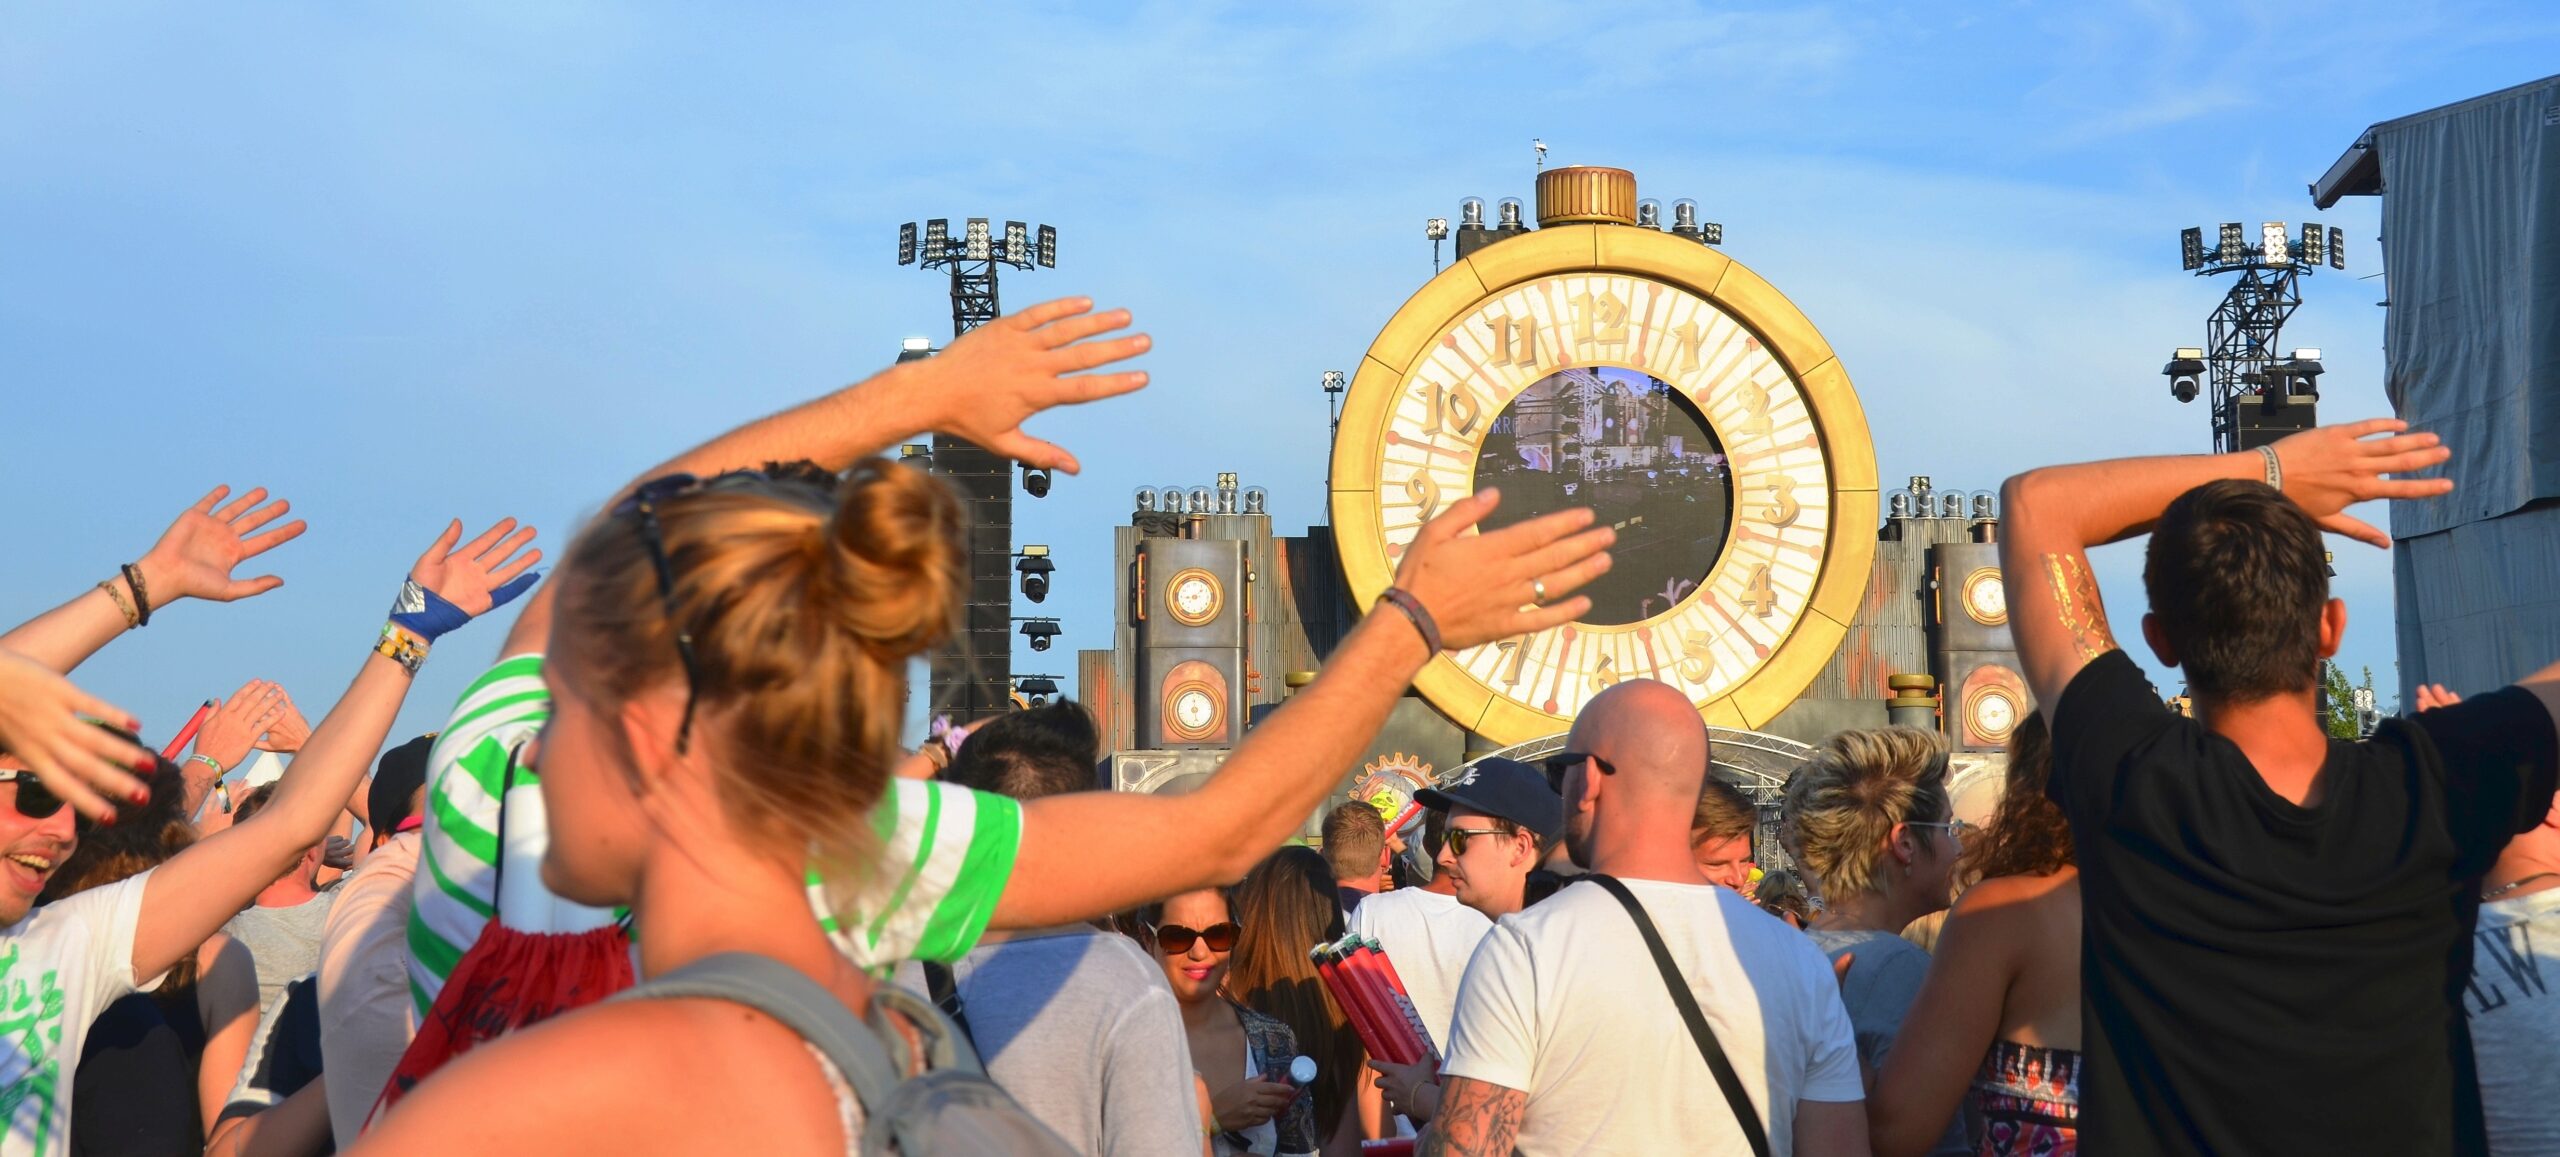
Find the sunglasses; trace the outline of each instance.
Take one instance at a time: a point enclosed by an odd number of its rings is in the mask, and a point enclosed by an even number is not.
[[[1544,757],[1538,763],[1544,772],[1550,789],[1561,795],[1566,774],[1572,769],[1587,760],[1603,774],[1614,774],[1616,770],[1610,762],[1590,753],[1563,751]]]
[[[1510,831],[1493,828],[1467,829],[1462,828],[1450,828],[1445,833],[1445,843],[1452,856],[1464,856],[1469,840],[1474,837],[1486,837],[1507,838],[1517,834],[1517,829]]]
[[[1159,925],[1154,932],[1161,952],[1167,955],[1186,955],[1196,942],[1205,942],[1211,952],[1226,952],[1232,949],[1241,930],[1239,925],[1231,921],[1213,925],[1205,929],[1195,930],[1185,926],[1172,924]]]
[[[36,773],[30,770],[0,770],[0,783],[15,783],[14,806],[17,812],[25,818],[41,820],[53,816],[65,806],[65,801],[41,782]]]
[[[1949,821],[1917,822],[1907,822],[1904,826],[1912,828],[1944,828],[1961,849],[1970,838],[1980,830],[1978,825],[1959,819],[1954,819]]]
[[[676,753],[685,754],[689,745],[690,724],[694,716],[700,681],[692,634],[678,613],[674,567],[666,546],[658,513],[664,503],[702,492],[751,486],[769,479],[762,471],[741,470],[720,474],[707,479],[681,472],[645,481],[608,513],[611,518],[637,514],[639,534],[652,559],[663,608],[674,631],[675,644],[686,680],[686,700],[676,741]]]

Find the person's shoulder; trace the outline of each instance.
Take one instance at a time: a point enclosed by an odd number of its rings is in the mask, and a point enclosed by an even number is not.
[[[16,924],[0,932],[0,936],[15,943],[32,937],[71,935],[93,935],[105,930],[118,911],[130,903],[137,907],[150,871],[126,879],[87,889],[34,908]]]
[[[2059,695],[2051,721],[2058,737],[2065,731],[2159,727],[2184,717],[2170,710],[2134,660],[2119,647],[2091,660],[2076,673]]]

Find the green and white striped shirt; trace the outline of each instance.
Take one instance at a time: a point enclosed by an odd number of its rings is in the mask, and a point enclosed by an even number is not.
[[[510,855],[503,905],[498,895],[498,818],[508,759],[534,738],[551,714],[551,697],[541,673],[541,655],[520,655],[501,661],[467,688],[430,754],[424,839],[409,926],[411,991],[422,1016],[464,953],[503,907],[506,925],[524,931],[577,932],[611,921],[615,914],[562,901],[541,889],[537,869],[544,839],[534,770],[518,763],[505,830]],[[893,779],[872,816],[881,846],[879,868],[842,911],[826,903],[824,882],[812,871],[808,889],[814,913],[835,944],[857,965],[880,974],[906,959],[954,961],[974,947],[1010,877],[1020,842],[1022,818],[1018,801],[931,781]]]

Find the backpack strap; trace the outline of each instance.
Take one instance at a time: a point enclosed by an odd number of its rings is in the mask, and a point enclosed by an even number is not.
[[[1689,1032],[1720,1087],[1755,1157],[1769,1157],[1771,1150],[1760,1116],[1705,1018],[1689,986],[1642,905],[1621,882],[1608,875],[1593,873],[1580,877],[1604,888],[1624,907],[1636,925]]]
[[[931,1002],[965,1037],[975,1038],[966,1014],[965,1004],[956,986],[956,976],[950,964],[936,961],[921,961],[920,966]]]
[[[856,1016],[842,1000],[795,969],[763,956],[749,953],[723,953],[707,957],[619,993],[613,999],[704,998],[729,1001],[758,1010],[792,1029],[829,1059],[851,1085],[862,1104],[876,1112],[888,1103],[891,1092],[905,1077],[875,1029]]]

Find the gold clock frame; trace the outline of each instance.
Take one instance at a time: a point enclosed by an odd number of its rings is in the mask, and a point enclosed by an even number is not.
[[[1840,361],[1812,323],[1784,295],[1748,267],[1694,241],[1650,229],[1608,224],[1551,225],[1486,247],[1456,262],[1424,285],[1392,316],[1364,355],[1350,386],[1332,452],[1331,510],[1337,553],[1356,605],[1365,613],[1392,581],[1394,562],[1388,557],[1377,502],[1385,435],[1404,379],[1446,326],[1522,283],[1562,274],[1628,274],[1662,282],[1705,299],[1737,320],[1794,379],[1822,439],[1832,509],[1821,566],[1804,613],[1758,666],[1721,696],[1695,703],[1710,725],[1744,729],[1760,728],[1794,702],[1842,644],[1868,587],[1875,553],[1879,495],[1873,445],[1863,410]],[[1566,730],[1572,720],[1515,703],[1474,678],[1446,654],[1435,656],[1415,679],[1415,688],[1456,723],[1499,745],[1515,744]]]
[[[2009,618],[2006,606],[2004,578],[1999,568],[1990,566],[1977,568],[1968,574],[1960,585],[1959,596],[1960,607],[1968,617],[1985,626],[1994,627],[2006,624]],[[1974,609],[1974,594],[1977,588],[1985,584],[2003,584],[2003,609],[1997,617],[1986,619]]]
[[[1161,587],[1166,615],[1185,627],[1200,627],[1215,621],[1224,608],[1226,593],[1216,574],[1207,568],[1189,567],[1175,573]],[[1197,616],[1186,615],[1175,602],[1175,594],[1186,580],[1196,577],[1207,583],[1211,594],[1209,609]]]

